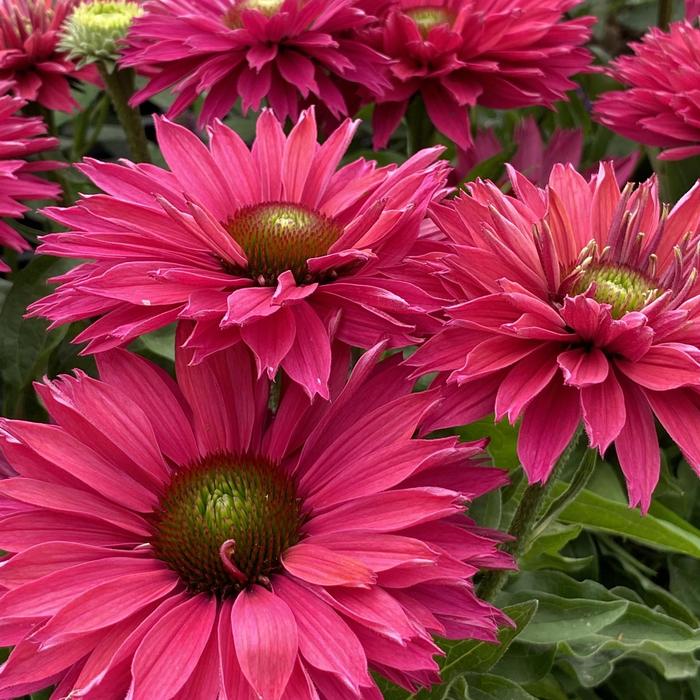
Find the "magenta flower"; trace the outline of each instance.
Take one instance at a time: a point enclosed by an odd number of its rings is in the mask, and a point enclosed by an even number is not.
[[[514,131],[513,140],[518,147],[510,161],[511,166],[539,187],[546,187],[552,169],[556,163],[570,163],[578,170],[580,166],[583,146],[583,132],[579,129],[555,129],[546,145],[543,141],[541,131],[533,117],[525,117]],[[503,146],[492,129],[478,130],[472,145],[465,151],[459,150],[456,174],[458,182],[465,178],[473,168],[485,161],[494,157],[503,151]],[[630,178],[639,160],[639,154],[635,151],[629,155],[613,159],[618,184],[624,185]],[[589,171],[591,175],[597,170],[597,166]]]
[[[78,4],[80,0],[0,0],[0,79],[14,82],[13,89],[16,95],[30,102],[36,102],[48,109],[69,112],[78,105],[70,93],[69,78],[98,82],[97,74],[94,66],[78,70],[73,62],[57,49],[61,26],[72,9]]]
[[[46,126],[39,117],[24,117],[17,113],[27,103],[23,100],[6,94],[11,87],[10,83],[0,81],[0,216],[11,218],[21,217],[28,208],[23,202],[27,200],[46,199],[55,199],[60,193],[60,186],[37,177],[34,173],[61,167],[61,163],[46,160],[28,161],[28,156],[54,148],[58,145],[57,139],[45,136]],[[7,223],[0,219],[0,244],[18,251],[29,249],[29,245],[19,233]],[[0,259],[0,271],[5,272],[11,269]]]
[[[672,24],[667,33],[653,27],[639,43],[630,44],[635,55],[618,57],[611,65],[611,74],[628,89],[606,92],[595,103],[594,111],[598,121],[619,134],[636,141],[665,149],[660,155],[661,159],[676,160],[700,154],[700,106],[697,95],[697,86],[700,79],[700,58],[696,50],[700,35],[700,29],[683,21]]]
[[[387,59],[358,40],[357,32],[374,19],[362,9],[373,4],[356,0],[154,0],[145,3],[146,14],[134,23],[128,39],[131,46],[123,63],[150,76],[149,84],[134,96],[137,104],[171,86],[177,96],[167,115],[171,117],[178,115],[200,95],[206,92],[199,123],[208,124],[215,118],[225,116],[240,97],[243,110],[258,109],[264,99],[282,121],[289,117],[296,121],[302,106],[311,102],[323,104],[336,118],[350,114],[344,94],[348,85],[356,92],[359,84],[379,93],[388,84],[386,74]]]
[[[334,380],[332,402],[309,402],[296,384],[286,386],[274,417],[267,410],[269,382],[257,380],[248,354],[238,346],[193,367],[181,353],[177,357],[178,386],[159,367],[119,349],[99,356],[100,381],[79,373],[38,385],[38,391],[57,425],[3,420],[3,451],[20,476],[0,481],[0,548],[11,553],[0,568],[2,644],[16,647],[0,671],[0,698],[7,700],[56,684],[55,696],[190,700],[255,698],[294,700],[381,699],[369,669],[411,690],[438,681],[433,635],[496,641],[497,625],[509,622],[501,612],[475,597],[471,580],[480,567],[510,567],[510,558],[496,548],[500,535],[478,528],[462,514],[465,502],[504,483],[504,472],[483,466],[478,455],[484,443],[460,444],[454,439],[412,440],[421,417],[438,398],[435,392],[413,393],[405,371],[393,360],[374,366],[382,345],[362,357],[346,385],[348,355]]]
[[[90,341],[86,351],[99,352],[128,342],[141,334],[183,318],[197,322],[186,346],[196,349],[195,362],[224,347],[243,342],[255,353],[259,371],[273,377],[280,367],[310,393],[327,397],[331,359],[330,338],[364,349],[387,337],[395,347],[410,344],[432,322],[426,313],[441,306],[425,289],[435,287],[419,260],[408,260],[430,201],[442,193],[448,164],[436,161],[441,149],[423,151],[400,167],[378,168],[373,161],[358,160],[336,171],[358,123],[346,122],[319,147],[313,111],[304,112],[288,138],[269,110],[258,121],[257,139],[250,151],[237,134],[220,123],[213,124],[209,149],[191,132],[166,120],[157,121],[159,143],[171,171],[149,165],[115,164],[87,161],[80,169],[108,194],[85,197],[74,208],[48,210],[51,217],[73,230],[44,237],[39,251],[52,255],[93,259],[66,274],[57,292],[31,306],[31,312],[62,323],[101,315],[76,341]]]
[[[659,204],[656,179],[620,190],[610,163],[588,182],[570,166],[554,166],[547,190],[540,190],[511,169],[514,196],[505,196],[494,184],[477,182],[450,206],[436,206],[435,221],[454,245],[447,278],[459,303],[447,309],[450,320],[444,329],[419,350],[412,360],[423,372],[440,371],[446,379],[446,398],[427,427],[462,424],[494,412],[497,419],[521,420],[517,454],[531,482],[544,482],[582,420],[591,445],[603,454],[614,441],[620,466],[626,479],[631,504],[647,509],[659,475],[660,458],[653,416],[657,417],[697,471],[700,467],[700,440],[691,426],[700,422],[700,294],[696,283],[700,217],[700,183],[668,215]]]
[[[570,77],[588,68],[592,56],[582,45],[589,39],[593,16],[562,21],[563,13],[579,4],[579,0],[400,0],[380,28],[373,30],[376,47],[392,59],[392,88],[377,97],[378,104],[374,111],[375,147],[384,147],[403,116],[412,97],[420,93],[431,120],[439,130],[464,150],[471,142],[467,109],[478,103],[488,107],[505,109],[535,105],[549,105],[565,96],[566,90],[576,87]]]

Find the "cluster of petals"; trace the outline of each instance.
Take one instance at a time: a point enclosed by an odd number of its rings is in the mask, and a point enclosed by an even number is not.
[[[535,105],[550,105],[564,97],[567,90],[576,87],[570,77],[588,69],[592,56],[583,46],[589,37],[594,18],[586,17],[564,20],[564,13],[580,4],[579,0],[401,0],[391,9],[383,24],[370,30],[370,43],[391,58],[392,87],[377,97],[373,120],[375,147],[384,147],[415,96],[420,95],[436,128],[465,150],[471,142],[468,109],[478,103],[491,108],[506,109]],[[433,13],[436,18],[423,27],[414,18],[417,13]]]
[[[524,118],[514,131],[513,138],[516,149],[509,161],[511,166],[539,187],[545,187],[555,163],[570,163],[578,170],[581,164],[583,145],[583,131],[579,129],[555,129],[545,145],[539,126],[533,117],[528,116]],[[465,151],[460,150],[455,175],[459,182],[468,176],[473,169],[486,161],[503,153],[504,147],[492,128],[478,131],[471,146]],[[623,185],[629,180],[637,164],[639,156],[636,152],[626,156],[621,156],[613,161],[618,182]]]
[[[243,110],[258,109],[264,99],[283,121],[289,116],[296,122],[301,108],[311,102],[323,105],[337,118],[352,113],[348,101],[361,85],[379,93],[387,84],[387,59],[358,39],[358,32],[374,19],[370,13],[373,5],[383,5],[371,0],[201,0],[150,0],[144,5],[145,15],[133,23],[123,65],[132,66],[149,77],[149,83],[133,98],[139,103],[171,86],[176,97],[168,112],[169,117],[177,116],[201,95],[206,94],[200,115],[200,123],[208,123],[227,114],[240,97]]]
[[[625,89],[606,92],[599,98],[594,107],[596,118],[610,129],[626,137],[647,145],[663,148],[660,158],[668,160],[677,160],[700,154],[700,98],[697,87],[700,76],[700,58],[697,47],[700,37],[700,29],[686,21],[672,23],[667,33],[654,27],[637,43],[630,44],[634,54],[619,57],[612,63],[611,74],[622,83]]]
[[[28,156],[54,148],[58,145],[57,139],[45,135],[46,127],[40,118],[23,116],[17,113],[26,104],[24,100],[7,94],[12,85],[5,81],[0,81],[0,216],[10,218],[21,217],[28,208],[23,202],[28,200],[55,199],[60,192],[60,187],[39,177],[35,173],[60,167],[61,163],[45,160],[27,161]],[[0,245],[6,246],[18,251],[28,249],[29,245],[16,230],[5,221],[0,221]],[[0,271],[9,271],[7,265],[0,260]]]
[[[87,352],[98,352],[129,342],[140,335],[182,319],[196,321],[185,345],[195,350],[195,362],[223,348],[243,342],[255,353],[259,372],[274,376],[280,366],[291,379],[305,386],[309,395],[328,396],[332,340],[365,349],[387,337],[394,348],[410,344],[435,327],[429,313],[440,308],[438,283],[431,281],[430,267],[421,260],[420,227],[430,202],[442,196],[448,168],[437,148],[422,151],[402,165],[378,168],[376,162],[360,159],[337,169],[358,124],[347,121],[319,146],[313,109],[305,112],[287,137],[278,121],[268,109],[258,119],[256,140],[250,150],[236,133],[218,121],[211,128],[208,148],[193,133],[164,119],[157,122],[159,144],[170,171],[146,164],[86,162],[79,168],[105,193],[86,197],[68,209],[49,209],[47,214],[72,230],[43,237],[40,253],[91,260],[66,273],[55,293],[29,308],[59,324],[99,316],[75,341],[89,341]],[[239,212],[267,206],[295,206],[333,227],[339,237],[328,248],[303,263],[309,279],[281,269],[276,280],[263,281],[250,274],[248,256],[229,231]]]
[[[0,567],[0,641],[15,648],[0,671],[0,698],[9,700],[55,684],[54,697],[126,697],[136,700],[194,700],[260,698],[267,700],[345,700],[382,698],[369,671],[380,673],[408,689],[438,681],[437,648],[430,635],[492,640],[507,617],[474,595],[471,578],[481,567],[509,567],[512,561],[497,548],[500,535],[477,527],[462,513],[467,501],[504,483],[504,472],[484,466],[480,443],[458,443],[455,438],[424,440],[411,438],[420,420],[437,398],[433,391],[415,393],[399,358],[376,364],[382,345],[362,357],[347,380],[349,352],[332,379],[332,402],[309,401],[299,386],[289,383],[273,416],[267,408],[270,382],[257,379],[249,354],[236,346],[193,367],[180,351],[176,358],[178,384],[155,365],[120,348],[98,356],[99,380],[79,373],[36,385],[55,423],[51,425],[12,420],[2,422],[2,450],[19,475],[0,482],[0,548],[10,553]],[[153,515],[174,476],[188,464],[219,453],[261,456],[293,480],[304,516],[300,541],[282,553],[280,564],[265,583],[253,583],[230,597],[191,591],[153,549]]]
[[[627,482],[630,503],[647,509],[659,476],[660,458],[654,419],[655,415],[697,470],[700,466],[700,442],[696,431],[687,428],[700,420],[700,298],[696,282],[698,235],[700,228],[700,184],[696,185],[669,213],[659,205],[657,181],[653,178],[634,190],[631,184],[620,191],[612,165],[607,162],[588,182],[570,166],[555,165],[545,191],[511,169],[512,195],[506,195],[490,182],[477,182],[451,204],[435,206],[434,221],[454,245],[446,279],[456,303],[447,309],[450,320],[442,331],[420,348],[412,361],[422,372],[440,371],[446,398],[426,427],[467,423],[490,413],[513,422],[521,418],[517,452],[531,482],[546,482],[556,461],[583,422],[591,446],[603,453],[614,441],[618,460]]]
[[[97,78],[94,66],[79,70],[58,48],[62,24],[80,0],[0,0],[0,80],[12,81],[14,94],[30,102],[35,102],[48,109],[69,112],[77,105],[70,91],[70,79],[78,79],[96,82]]]

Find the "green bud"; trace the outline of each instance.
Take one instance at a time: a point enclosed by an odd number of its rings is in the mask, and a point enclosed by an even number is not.
[[[112,64],[120,57],[120,41],[125,38],[133,19],[141,15],[143,11],[137,2],[127,1],[120,2],[96,0],[80,3],[63,25],[59,48],[68,54],[72,60],[76,60],[79,66],[99,61]]]

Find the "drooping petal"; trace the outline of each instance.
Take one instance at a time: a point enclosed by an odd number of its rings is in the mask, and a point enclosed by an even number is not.
[[[231,622],[236,653],[242,673],[259,696],[271,700],[278,700],[282,697],[294,667],[298,649],[298,633],[296,621],[288,605],[278,596],[255,584],[251,589],[243,592],[235,599],[231,614]]]

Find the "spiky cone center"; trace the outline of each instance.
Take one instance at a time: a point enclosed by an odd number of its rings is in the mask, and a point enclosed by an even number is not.
[[[621,266],[604,264],[602,265],[592,265],[586,269],[576,283],[572,291],[576,294],[584,293],[593,285],[593,296],[597,302],[610,305],[613,318],[618,319],[632,311],[638,311],[659,296],[660,290],[654,286],[652,281],[640,272]]]
[[[307,260],[324,255],[342,233],[342,227],[332,219],[301,205],[281,202],[271,202],[239,209],[226,226],[230,234],[243,250],[248,260],[247,274],[262,286],[273,286],[282,272],[290,270],[299,285],[313,280],[308,268]]]
[[[227,10],[224,16],[224,23],[230,28],[234,29],[241,28],[243,25],[241,16],[243,11],[248,10],[255,10],[261,13],[267,17],[271,17],[278,12],[284,3],[284,0],[236,0],[231,8]]]
[[[151,543],[156,556],[177,573],[190,592],[215,594],[221,598],[235,596],[241,590],[255,583],[267,584],[269,577],[279,568],[281,553],[299,541],[303,517],[293,481],[277,465],[259,457],[218,454],[178,469],[153,515],[154,534]]]
[[[126,36],[133,20],[144,12],[137,2],[127,1],[119,2],[95,0],[91,2],[84,2],[76,7],[63,26],[59,47],[73,59],[94,60],[117,60],[119,53],[118,42]]]
[[[424,6],[409,8],[404,11],[406,15],[414,21],[423,37],[426,37],[432,29],[440,25],[452,25],[454,18],[451,12],[445,8]]]

